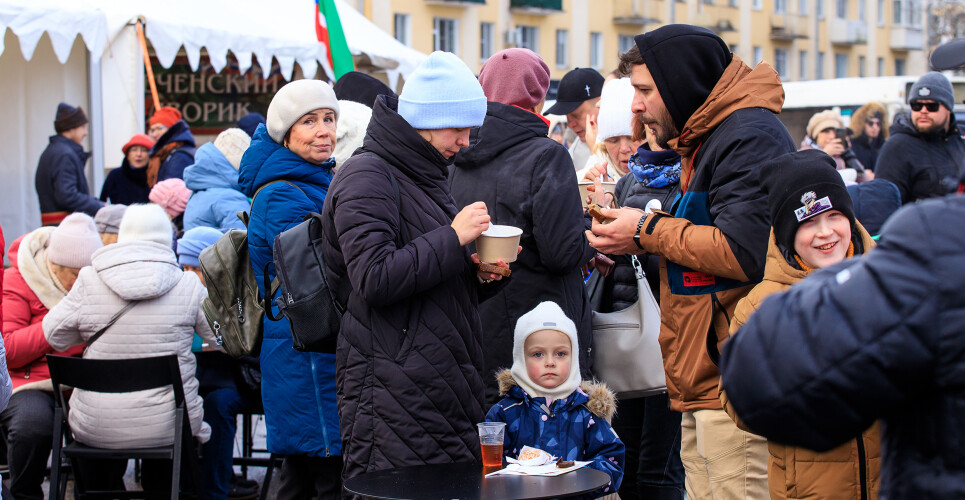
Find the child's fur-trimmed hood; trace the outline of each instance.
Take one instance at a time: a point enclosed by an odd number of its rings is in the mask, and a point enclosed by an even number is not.
[[[592,381],[585,380],[580,385],[579,389],[586,394],[589,400],[584,405],[590,412],[599,417],[603,418],[609,423],[616,412],[617,408],[617,399],[614,393],[603,382],[594,380]],[[500,396],[506,396],[513,387],[518,385],[512,375],[510,369],[504,369],[497,373],[496,377],[499,387]]]

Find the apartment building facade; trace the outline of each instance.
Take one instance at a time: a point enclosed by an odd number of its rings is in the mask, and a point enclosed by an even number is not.
[[[685,23],[704,26],[714,31],[750,66],[763,59],[775,67],[786,82],[840,77],[914,75],[928,71],[923,0],[348,0],[368,18],[407,45],[426,53],[436,50],[454,51],[476,73],[489,55],[509,47],[527,47],[542,55],[556,80],[574,67],[591,67],[605,73],[615,69],[619,54],[631,48],[634,35],[671,23]]]

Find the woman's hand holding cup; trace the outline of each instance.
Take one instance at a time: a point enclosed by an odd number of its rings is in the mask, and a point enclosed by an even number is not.
[[[485,203],[481,201],[477,201],[467,206],[460,211],[452,221],[451,226],[455,231],[459,240],[460,245],[465,245],[477,239],[484,230],[488,229],[491,220]]]

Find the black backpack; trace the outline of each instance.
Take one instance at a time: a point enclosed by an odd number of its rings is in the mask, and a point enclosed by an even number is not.
[[[342,315],[346,307],[340,304],[326,276],[322,245],[324,237],[322,215],[313,212],[308,215],[302,223],[277,235],[273,247],[273,256],[280,292],[275,301],[281,315],[289,320],[292,334],[293,348],[298,351],[309,352],[334,353]],[[386,166],[392,186],[394,198],[401,211],[401,202],[399,186],[391,168]],[[269,319],[276,320],[280,319],[272,316],[269,309]],[[265,290],[269,289],[266,272]]]

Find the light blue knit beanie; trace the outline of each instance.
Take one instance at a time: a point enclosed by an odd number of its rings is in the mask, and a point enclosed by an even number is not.
[[[487,111],[487,101],[481,86],[471,71],[458,57],[451,53],[436,51],[429,55],[427,59],[410,75],[399,97],[398,112],[413,128],[431,130],[435,129],[476,127],[482,125]]]

